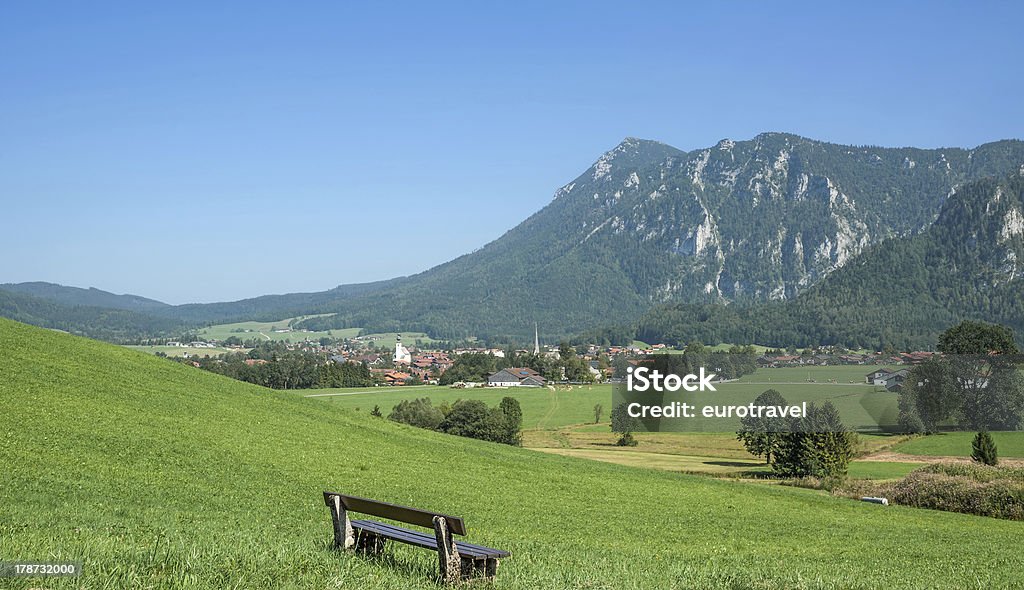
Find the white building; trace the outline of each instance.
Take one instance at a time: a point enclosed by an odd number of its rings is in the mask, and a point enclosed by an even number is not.
[[[397,364],[411,364],[411,354],[407,348],[402,345],[400,335],[397,336],[394,358],[393,357],[393,362]]]

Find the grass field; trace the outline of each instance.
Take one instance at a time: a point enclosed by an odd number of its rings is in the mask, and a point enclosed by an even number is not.
[[[304,396],[313,396],[338,407],[368,411],[378,404],[385,416],[402,400],[429,397],[435,406],[445,401],[453,402],[459,399],[479,399],[491,406],[497,405],[504,396],[512,396],[519,400],[523,410],[524,428],[533,429],[553,428],[593,421],[593,406],[599,402],[608,408],[611,398],[611,385],[596,385],[592,386],[574,386],[570,389],[560,388],[553,392],[545,388],[481,388],[459,389],[443,386],[384,387],[370,388],[307,390],[294,392]]]
[[[464,399],[481,399],[493,407],[505,396],[517,397],[524,412],[524,447],[563,455],[633,466],[696,473],[742,475],[749,471],[760,471],[744,464],[755,461],[734,437],[739,421],[719,420],[709,427],[732,427],[732,432],[670,432],[637,434],[638,448],[624,448],[613,445],[616,439],[607,422],[611,399],[611,385],[594,385],[555,389],[456,389],[440,386],[315,390],[295,392],[336,406],[367,413],[377,404],[386,416],[394,405],[405,399],[428,397],[436,404]],[[827,384],[827,379],[851,373],[849,367],[812,367],[799,370],[805,375],[809,372],[818,383],[792,382],[792,369],[760,370],[762,382],[742,380],[719,385],[721,403],[752,398],[769,387],[777,388],[790,398],[831,399],[851,426],[872,424],[876,416],[887,415],[891,420],[896,411],[896,395],[872,386],[844,383]],[[971,432],[912,439],[862,431],[859,451],[864,454],[885,450],[896,453],[964,457],[969,455]],[[854,478],[885,479],[897,478],[922,465],[911,458],[894,460],[854,460],[848,473]],[[1024,444],[1023,433],[996,433],[1002,457],[1020,457]],[[599,403],[605,407],[602,422],[593,425],[593,406]],[[916,452],[918,447],[932,451]]]
[[[480,399],[494,405],[504,396],[513,396],[520,400],[524,414],[524,429],[550,429],[593,421],[593,408],[597,403],[603,406],[606,420],[612,406],[612,385],[603,384],[562,387],[553,392],[548,389],[521,388],[495,389],[488,388],[456,389],[441,386],[409,388],[372,388],[298,391],[302,395],[312,395],[341,407],[369,410],[376,403],[385,414],[398,402],[416,397],[430,397],[435,404],[458,399]],[[821,401],[831,399],[851,428],[874,428],[880,420],[895,420],[897,397],[893,394],[867,385],[787,382],[767,384],[740,381],[717,385],[718,392],[694,395],[693,399],[721,404],[748,403],[767,388],[777,388],[793,404],[798,400]],[[737,430],[739,419],[716,420],[690,423],[691,429],[708,431]]]
[[[910,455],[969,457],[972,451],[972,440],[975,436],[975,432],[950,432],[918,437],[894,446],[893,451]],[[1017,432],[995,432],[991,433],[997,447],[999,458],[1024,458],[1024,432]]]
[[[214,325],[202,329],[197,333],[201,338],[222,341],[233,336],[237,337],[243,340],[254,339],[270,341],[300,342],[306,340],[316,340],[322,337],[341,338],[353,338],[359,334],[360,328],[351,328],[326,331],[311,331],[275,332],[275,329],[287,329],[292,321],[318,316],[300,316],[293,318],[288,318],[272,322],[257,322],[253,321]]]
[[[720,456],[700,456],[663,453],[633,450],[576,449],[558,448],[538,448],[534,450],[565,456],[588,459],[635,467],[720,476],[754,477],[771,473],[771,467],[749,456],[742,458],[724,458]],[[885,480],[898,479],[923,465],[922,463],[877,461],[860,461],[856,460],[850,463],[848,475],[852,478]]]
[[[375,333],[373,334],[367,334],[361,337],[362,341],[370,343],[379,348],[381,347],[389,349],[394,349],[399,334],[393,333]],[[400,334],[403,344],[408,347],[413,346],[418,340],[425,346],[429,345],[435,341],[425,333],[419,332],[409,332]]]
[[[83,560],[84,575],[75,579],[7,579],[2,585],[15,588],[433,588],[437,555],[403,546],[392,547],[385,558],[374,560],[328,550],[331,524],[320,493],[326,488],[465,516],[472,540],[512,551],[499,570],[494,588],[991,588],[1019,586],[1024,557],[1018,547],[1024,523],[893,506],[885,508],[802,489],[750,484],[576,459],[448,436],[400,425],[298,395],[267,390],[122,348],[0,320],[0,555],[6,560]]]
[[[126,347],[141,352],[152,354],[160,352],[169,356],[177,357],[186,355],[191,356],[215,356],[234,351],[223,347],[204,348],[162,346],[141,346],[131,345]]]
[[[819,384],[827,384],[829,379],[833,379],[840,384],[852,384],[865,385],[865,376],[876,369],[887,368],[883,365],[837,365],[829,366],[790,367],[776,368],[761,368],[752,373],[742,377],[737,381],[747,383],[776,384],[781,383],[806,383],[808,379],[813,379]]]

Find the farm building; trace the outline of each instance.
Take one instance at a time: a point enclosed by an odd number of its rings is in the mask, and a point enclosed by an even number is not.
[[[495,387],[543,387],[545,384],[545,380],[539,373],[528,368],[505,368],[493,374],[488,377],[488,385]]]

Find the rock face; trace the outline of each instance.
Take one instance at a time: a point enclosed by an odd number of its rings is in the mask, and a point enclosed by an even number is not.
[[[711,148],[688,153],[658,143],[629,138],[599,158],[588,171],[556,192],[553,204],[537,215],[561,218],[563,234],[576,234],[576,247],[614,258],[636,255],[662,258],[655,273],[649,267],[629,274],[639,295],[649,301],[677,300],[698,301],[770,300],[791,298],[880,241],[926,228],[951,190],[988,169],[1002,170],[994,161],[1011,152],[1010,163],[1024,155],[1020,142],[993,143],[970,151],[958,149],[937,150],[858,148],[828,144],[786,134],[763,134],[750,141],[723,140]],[[539,240],[545,240],[525,223],[501,239],[512,241],[524,232]]]
[[[317,311],[339,312],[336,317],[312,321],[318,328],[346,325],[370,326],[380,330],[421,329],[440,337],[492,334],[530,336],[536,320],[551,334],[571,334],[595,326],[630,322],[651,306],[666,302],[756,302],[792,299],[885,239],[916,234],[933,224],[945,200],[962,184],[991,175],[1003,175],[1019,170],[1024,162],[1024,141],[1002,141],[970,150],[857,147],[830,144],[782,133],[765,133],[747,141],[723,140],[708,149],[686,152],[658,142],[628,138],[602,156],[586,171],[556,191],[551,203],[503,236],[473,253],[360,296],[343,297],[325,304]],[[1004,212],[1000,219],[1006,239],[1021,235],[1021,212]]]

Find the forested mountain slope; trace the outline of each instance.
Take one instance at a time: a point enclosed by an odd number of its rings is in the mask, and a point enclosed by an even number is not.
[[[893,239],[877,245],[793,300],[757,306],[671,305],[651,310],[640,323],[639,336],[653,341],[756,342],[768,345],[840,344],[877,349],[892,346],[899,349],[931,348],[942,330],[966,318],[1005,324],[1014,328],[1018,336],[1024,336],[1024,179],[1019,172],[1000,179],[989,178],[964,185],[944,204],[934,224],[919,234]]]

